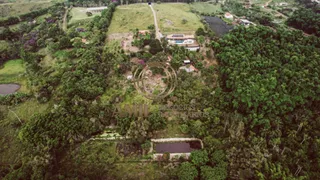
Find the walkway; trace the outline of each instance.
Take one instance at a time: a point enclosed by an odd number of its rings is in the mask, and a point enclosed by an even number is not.
[[[156,14],[155,10],[154,10],[152,5],[149,5],[153,13],[154,19],[155,28],[156,32],[156,37],[159,41],[161,39],[162,35],[160,32],[160,31],[158,27]]]
[[[65,7],[66,10],[64,15],[62,28],[66,33],[67,29],[67,17],[69,9],[68,7]]]

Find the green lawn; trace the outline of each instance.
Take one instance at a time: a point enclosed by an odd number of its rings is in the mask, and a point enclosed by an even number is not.
[[[201,13],[210,13],[208,14],[216,13],[223,10],[221,10],[221,5],[220,3],[214,4],[213,4],[206,2],[196,2],[198,3],[193,3],[190,5],[191,9],[192,9]]]
[[[93,18],[93,17],[102,14],[100,13],[93,13],[93,15],[91,16],[87,16],[86,13],[86,9],[88,8],[78,7],[74,7],[70,12],[70,14],[72,17],[68,23],[69,24],[70,24],[83,20],[85,20]]]
[[[133,4],[129,5],[117,6],[116,10],[115,10],[108,32],[108,34],[115,33],[119,33],[130,32],[132,28],[133,29],[137,28],[141,30],[146,30],[148,26],[154,24],[153,16],[152,12],[150,8],[147,4]]]
[[[21,88],[18,90],[22,92],[27,92],[27,86],[26,88],[27,81],[25,77],[23,75],[26,69],[25,70],[25,66],[23,60],[19,59],[15,60],[11,60],[6,62],[3,67],[0,68],[0,83],[17,83],[21,85]]]
[[[168,3],[166,4],[158,4],[154,5],[154,8],[157,14],[158,26],[159,24],[160,31],[166,34],[179,32],[183,33],[192,33],[198,29],[199,27],[203,27],[202,23],[200,21],[200,17],[199,17],[195,14],[191,12],[191,8],[188,4],[178,3],[176,4]],[[183,20],[183,19],[187,20],[187,21],[184,25]]]

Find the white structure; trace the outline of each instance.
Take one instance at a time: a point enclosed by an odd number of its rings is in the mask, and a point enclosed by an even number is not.
[[[319,4],[320,4],[320,0],[311,0],[311,2],[315,2]]]
[[[199,71],[192,65],[188,65],[186,66],[182,66],[178,69],[180,70],[184,70],[189,73],[192,72]]]
[[[233,20],[233,15],[228,12],[226,13],[225,13],[224,17],[227,19]]]
[[[159,143],[172,142],[178,142],[195,141],[199,141],[201,145],[201,149],[203,149],[203,141],[202,143],[201,139],[193,138],[166,138],[162,139],[151,139],[151,147],[149,151],[150,153],[153,152],[154,148],[154,143]],[[172,160],[174,158],[180,157],[181,156],[185,156],[185,158],[189,158],[189,157],[191,154],[191,152],[187,152],[183,153],[170,153],[170,155],[169,159]],[[154,153],[153,155],[153,159],[156,160],[159,158],[157,157],[162,157],[163,153]]]
[[[184,60],[184,62],[183,60],[184,64],[190,64],[192,62],[189,60]]]
[[[256,24],[252,22],[245,19],[240,19],[240,24],[246,26],[247,27],[251,25],[257,26],[256,25]]]
[[[175,34],[171,34],[173,35],[169,35],[165,38],[168,40],[169,45],[175,45],[182,46],[191,51],[196,51],[201,48],[200,47],[198,43],[196,41],[194,36],[193,35]]]
[[[108,6],[103,6],[105,7],[99,7],[87,8],[86,11],[87,12],[95,13],[100,12],[108,8],[106,7]]]
[[[284,2],[279,3],[280,6],[288,6],[288,3]]]

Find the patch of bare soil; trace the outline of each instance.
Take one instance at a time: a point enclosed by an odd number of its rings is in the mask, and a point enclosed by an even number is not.
[[[121,47],[122,47],[124,51],[129,52],[138,52],[139,50],[140,49],[136,47],[131,45],[133,41],[133,34],[131,33],[114,33],[109,35],[108,34],[108,38],[109,42],[111,40],[117,40],[121,42]]]

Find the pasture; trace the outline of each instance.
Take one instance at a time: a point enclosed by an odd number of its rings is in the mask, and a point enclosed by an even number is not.
[[[171,33],[178,33],[176,32],[185,33],[192,33],[198,29],[199,27],[203,27],[202,23],[200,21],[200,17],[193,13],[191,11],[190,5],[182,3],[168,3],[166,4],[156,4],[155,3],[154,8],[157,14],[157,18],[159,27],[161,32],[166,34]]]
[[[12,16],[16,16],[22,14],[29,13],[29,12],[45,8],[52,6],[54,4],[50,1],[34,1],[28,2],[26,1],[24,2],[8,3],[0,4],[0,17],[5,18],[3,17]]]
[[[115,10],[108,32],[108,34],[117,33],[122,33],[129,32],[133,29],[137,28],[141,30],[146,30],[148,26],[154,24],[153,16],[152,12],[150,8],[147,4],[130,4],[132,5],[127,5],[117,6],[116,10]]]
[[[208,14],[217,13],[222,11],[221,8],[221,4],[219,3],[215,4],[211,2],[198,2],[190,4],[191,9],[200,13],[204,13]]]
[[[100,13],[93,13],[93,15],[91,16],[87,16],[86,13],[86,9],[88,8],[78,7],[73,7],[70,12],[70,14],[72,17],[68,23],[68,24],[72,24],[80,21],[90,19],[95,17],[96,16],[102,14]]]

